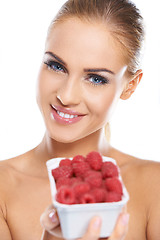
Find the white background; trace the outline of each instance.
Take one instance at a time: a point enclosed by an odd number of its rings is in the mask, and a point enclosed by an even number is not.
[[[45,129],[44,124],[36,103],[36,81],[43,53],[46,34],[50,22],[61,5],[65,1],[59,0],[29,0],[25,1],[19,0],[8,0],[0,2],[0,158],[1,160],[16,156],[29,150],[39,144],[43,136]],[[138,88],[132,97],[126,101],[120,100],[117,108],[111,122],[111,142],[113,146],[129,154],[142,158],[160,161],[159,139],[160,133],[160,45],[160,29],[159,31],[160,18],[158,0],[147,1],[143,0],[136,0],[137,5],[140,9],[145,19],[147,33],[146,38],[146,47],[143,65],[144,76]]]

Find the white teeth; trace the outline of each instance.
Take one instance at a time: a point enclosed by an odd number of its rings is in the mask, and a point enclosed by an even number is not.
[[[64,114],[64,118],[70,118],[70,115],[68,114]]]
[[[62,113],[64,112],[57,111],[57,114],[62,117],[65,118],[71,118],[71,119],[79,116],[77,115],[73,115]]]
[[[59,115],[62,117],[66,116],[65,115],[64,113],[60,112],[59,111]]]

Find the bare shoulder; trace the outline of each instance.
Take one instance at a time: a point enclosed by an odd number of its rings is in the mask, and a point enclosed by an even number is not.
[[[16,157],[11,159],[0,161],[0,192],[2,193],[3,190],[3,193],[7,192],[7,189],[13,185],[15,181],[14,172],[19,161],[20,164],[20,158],[18,157]],[[3,195],[5,194],[1,195],[1,196],[5,196]]]
[[[25,154],[21,155],[20,155],[16,157],[9,159],[0,161],[0,177],[4,178],[4,176],[7,180],[11,175],[11,172],[19,166],[17,165],[21,165],[22,160],[25,155]],[[5,177],[8,176],[8,178]]]
[[[18,176],[17,172],[23,172],[23,170],[26,164],[28,156],[29,156],[31,151],[30,151],[23,154],[13,158],[5,160],[0,161],[0,192],[5,191],[3,192],[7,192],[8,187],[9,189],[17,182],[19,174]]]
[[[160,162],[158,162],[151,160],[146,160],[135,157],[124,153],[119,151],[120,150],[113,149],[113,152],[112,157],[115,158],[120,168],[122,177],[125,183],[129,190],[133,190],[133,194],[136,190],[137,193],[139,189],[139,193],[142,198],[142,194],[147,194],[148,196],[147,197],[148,201],[154,197],[156,191],[158,191],[159,196],[160,194],[160,183],[159,185],[160,179]],[[149,196],[148,192],[153,193]]]
[[[11,159],[9,160],[0,161],[0,211],[0,217],[6,219],[7,214],[6,203],[7,200],[10,195],[11,189],[13,189],[14,184],[15,180],[13,176],[13,170],[12,164],[14,163],[11,163]]]
[[[6,209],[6,204],[10,198],[12,198],[14,194],[14,190],[17,189],[20,184],[21,183],[24,176],[23,171],[26,165],[25,162],[27,162],[27,157],[30,153],[28,152],[13,158],[5,160],[0,161],[0,208],[1,212],[5,218],[7,210]]]
[[[146,209],[145,213],[146,217],[146,224],[147,222],[146,232],[147,238],[148,240],[153,239],[158,240],[160,235],[160,230],[159,226],[160,216],[159,217],[160,208],[160,162],[153,161],[149,160],[146,160],[136,159],[134,165],[135,163],[135,172],[136,180],[134,179],[137,184],[137,188],[136,186],[137,191],[135,191],[135,193],[140,195],[143,200],[141,203],[141,207],[142,206],[144,205]]]
[[[150,177],[155,181],[159,179],[160,179],[160,162],[159,162],[152,160],[147,160],[138,158],[125,153],[121,152],[118,150],[114,149],[113,152],[113,158],[115,158],[122,171],[126,177],[132,177],[136,176],[137,177],[145,180],[149,178]]]
[[[128,160],[128,161],[126,165],[126,168],[130,169],[130,174],[135,176],[141,179],[142,183],[144,181],[148,183],[149,185],[153,183],[151,182],[158,182],[156,181],[160,180],[160,162],[158,162],[151,160],[146,160],[134,157],[130,157],[129,155]]]
[[[157,197],[159,197],[159,201],[160,199],[160,162],[149,160],[135,159],[133,165],[134,165],[133,170],[134,168],[135,176],[141,181],[140,185],[142,185],[148,194],[148,199],[151,201],[149,202],[157,201]]]
[[[14,160],[13,158],[13,163],[12,161],[11,163],[12,159],[10,159],[6,160],[0,161],[0,186],[2,187],[4,184],[6,188],[7,181],[8,182],[11,177],[11,174],[14,163],[13,164]]]
[[[160,216],[159,218],[160,206],[160,162],[149,160],[138,159],[138,158],[128,156],[128,160],[125,166],[125,173],[123,174],[124,178],[125,184],[129,192],[131,199],[130,203],[131,203],[133,207],[135,203],[139,210],[143,215],[145,220],[144,222],[146,226],[146,234],[148,240],[152,239],[159,240],[160,232],[159,224]],[[135,209],[131,209],[131,211],[133,210]]]

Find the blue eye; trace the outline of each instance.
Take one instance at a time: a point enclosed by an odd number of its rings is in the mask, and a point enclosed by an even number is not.
[[[109,82],[109,80],[99,75],[94,74],[90,74],[87,78],[87,80],[88,80],[94,85],[102,85],[110,83]]]
[[[44,65],[45,63],[48,67],[50,69],[57,72],[66,72],[65,68],[63,67],[64,66],[59,63],[54,61],[47,61],[49,62],[44,62]]]

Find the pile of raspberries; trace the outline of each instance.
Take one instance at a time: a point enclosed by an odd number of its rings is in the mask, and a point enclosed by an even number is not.
[[[68,204],[84,204],[93,203],[112,202],[116,202],[121,200],[123,195],[123,190],[121,181],[119,179],[119,172],[117,166],[113,163],[111,161],[103,162],[102,157],[98,152],[94,151],[88,153],[86,157],[81,155],[77,155],[71,160],[66,158],[61,160],[58,167],[52,170],[52,175],[55,180],[57,191],[56,195],[56,199],[59,203]]]

